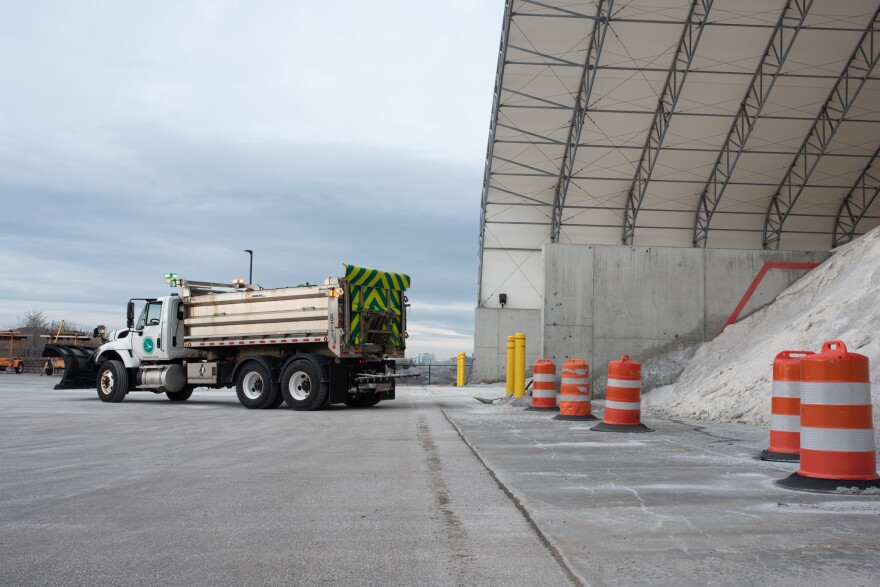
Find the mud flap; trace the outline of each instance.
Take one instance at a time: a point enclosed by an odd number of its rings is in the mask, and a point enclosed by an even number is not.
[[[96,367],[94,360],[95,349],[65,345],[46,344],[42,354],[43,357],[59,357],[64,360],[65,366],[61,380],[53,389],[90,389],[95,387]]]

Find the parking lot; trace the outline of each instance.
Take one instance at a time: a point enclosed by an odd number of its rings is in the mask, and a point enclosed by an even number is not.
[[[231,392],[197,390],[190,401],[179,405],[151,393],[132,393],[121,404],[103,404],[92,391],[53,391],[54,377],[0,375],[0,583],[21,585],[246,584],[616,585],[873,584],[880,573],[880,496],[811,494],[781,489],[772,484],[797,466],[754,460],[766,440],[766,431],[743,426],[677,422],[647,415],[653,433],[634,435],[591,432],[585,423],[551,421],[548,415],[506,405],[477,403],[472,396],[504,395],[498,388],[403,387],[397,400],[364,409],[337,408],[315,412],[244,410]]]

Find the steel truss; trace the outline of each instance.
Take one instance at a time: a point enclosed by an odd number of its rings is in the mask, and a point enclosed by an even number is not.
[[[714,0],[692,0],[685,26],[680,39],[652,120],[651,126],[626,199],[626,209],[623,220],[621,240],[623,244],[632,245],[638,213],[640,209],[667,131],[677,103],[682,91],[709,13]]]
[[[859,42],[814,122],[798,153],[772,198],[765,217],[763,247],[778,249],[785,222],[825,151],[841,125],[880,57],[880,44],[877,37],[880,12],[879,5],[862,34]]]
[[[706,185],[700,195],[693,226],[693,246],[706,246],[711,221],[750,135],[758,120],[797,36],[814,0],[790,0],[784,8],[744,97],[735,119],[719,152]],[[793,29],[787,26],[792,22],[796,23]]]
[[[479,238],[478,281],[477,287],[478,293],[478,304],[481,299],[482,287],[482,278],[484,243],[486,220],[486,211],[488,200],[488,191],[492,172],[491,168],[493,157],[496,130],[498,122],[503,79],[504,65],[508,44],[509,33],[512,19],[514,0],[506,0],[500,44],[494,91],[492,112],[484,172],[484,179],[482,188],[481,207],[481,222]]]
[[[596,13],[577,96],[574,104],[571,122],[556,185],[551,223],[551,242],[558,243],[567,192],[569,187],[581,134],[597,71],[595,66],[599,61],[610,21],[614,0],[598,0]]]
[[[858,224],[880,193],[880,146],[879,144],[872,157],[861,173],[858,179],[842,202],[836,216],[832,244],[832,248],[849,242],[853,239]]]
[[[749,247],[761,240],[765,248],[779,248],[781,235],[809,235],[809,246],[825,247],[828,233],[835,247],[850,241],[880,218],[880,125],[880,108],[876,99],[880,78],[880,0],[858,0],[840,11],[832,0],[780,0],[770,14],[759,5],[735,11],[738,17],[730,20],[712,0],[658,0],[642,7],[611,0],[574,3],[555,0],[506,0],[498,57],[481,202],[478,304],[483,305],[501,269],[491,267],[497,251],[541,251],[540,242],[608,242],[618,235],[624,244],[657,241],[705,248],[724,234],[726,243]],[[735,42],[739,28],[751,42],[761,38],[754,51],[729,53],[721,43]],[[809,89],[789,110],[771,112],[771,106],[802,86]],[[747,52],[757,64],[744,69],[740,57]],[[812,209],[797,199],[802,198],[828,204]],[[833,31],[839,34],[809,36],[804,31]],[[754,161],[757,168],[751,177],[743,167]],[[814,44],[828,44],[830,58]]]

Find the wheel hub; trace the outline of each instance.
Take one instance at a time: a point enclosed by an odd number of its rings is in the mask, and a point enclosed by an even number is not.
[[[252,400],[255,400],[260,398],[263,392],[263,387],[264,383],[261,375],[255,371],[251,371],[244,376],[243,383],[243,391],[246,397]]]
[[[292,397],[297,400],[300,401],[307,399],[311,391],[311,379],[306,373],[299,371],[294,374],[289,380],[288,389]]]
[[[104,371],[101,377],[101,392],[105,395],[110,395],[113,391],[115,383],[113,374],[109,371]]]

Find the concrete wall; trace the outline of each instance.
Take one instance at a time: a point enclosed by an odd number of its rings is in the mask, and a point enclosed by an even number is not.
[[[486,308],[476,308],[475,320],[474,381],[478,383],[504,381],[506,376],[507,336],[522,332],[526,333],[526,359],[528,371],[540,356],[541,348],[541,310]]]
[[[766,261],[822,262],[829,253],[772,251],[547,244],[543,250],[545,304],[542,314],[540,355],[560,365],[569,357],[583,357],[590,364],[594,391],[597,397],[604,396],[606,364],[626,353],[643,363],[643,385],[647,389],[673,382],[699,345],[717,335]],[[740,315],[740,319],[773,301],[778,294],[804,274],[804,270],[780,270],[769,271]]]

